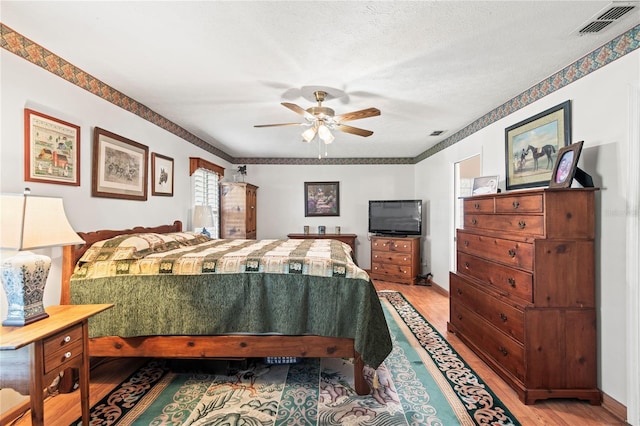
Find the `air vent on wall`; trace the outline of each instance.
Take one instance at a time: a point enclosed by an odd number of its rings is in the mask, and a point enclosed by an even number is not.
[[[637,7],[628,3],[623,5],[615,5],[613,4],[606,8],[578,30],[578,34],[587,34],[598,33]]]

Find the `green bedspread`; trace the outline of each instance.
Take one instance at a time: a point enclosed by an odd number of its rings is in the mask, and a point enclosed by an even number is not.
[[[230,248],[229,240],[212,240],[207,255],[196,254],[208,251],[202,244],[181,248],[179,257],[174,247],[152,255],[160,258],[157,263],[161,272],[163,262],[175,266],[162,273],[147,273],[150,268],[139,268],[140,261],[149,263],[149,256],[142,259],[102,259],[79,264],[71,281],[71,302],[75,304],[96,303],[114,303],[115,307],[90,319],[90,337],[114,335],[125,337],[156,335],[217,335],[229,333],[278,333],[288,335],[311,334],[325,336],[354,338],[355,347],[365,363],[376,369],[391,351],[391,342],[386,322],[376,291],[367,274],[356,266],[350,258],[348,245],[332,240],[267,240],[268,243],[242,240],[233,242],[237,249]],[[185,256],[190,258],[189,274],[171,273]],[[208,273],[194,273],[194,258],[199,258]],[[94,262],[104,262],[95,269],[113,271],[109,274],[93,273]],[[229,271],[232,263],[239,272]],[[337,254],[326,257],[327,252]]]

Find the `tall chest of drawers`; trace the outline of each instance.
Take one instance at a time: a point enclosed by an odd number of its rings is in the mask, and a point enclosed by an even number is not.
[[[599,404],[602,396],[597,387],[597,355],[595,293],[594,215],[595,189],[571,189],[542,189],[476,196],[464,199],[464,229],[457,229],[457,271],[450,274],[450,319],[447,326],[516,391],[524,404],[531,404],[538,400],[550,398],[576,398]]]

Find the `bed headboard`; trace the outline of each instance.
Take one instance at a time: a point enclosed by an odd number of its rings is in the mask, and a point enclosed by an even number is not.
[[[162,225],[154,227],[146,227],[138,226],[130,229],[118,230],[101,230],[89,232],[76,232],[85,242],[83,245],[72,245],[63,247],[61,294],[60,304],[70,304],[70,279],[73,272],[78,261],[90,246],[96,242],[114,237],[118,235],[140,233],[161,233],[182,232],[182,222],[177,220],[170,225]]]

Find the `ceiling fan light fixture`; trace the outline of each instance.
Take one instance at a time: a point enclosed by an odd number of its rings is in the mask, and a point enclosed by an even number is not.
[[[317,127],[313,126],[304,131],[302,134],[303,141],[308,143],[312,141],[314,138],[316,134],[316,128]]]
[[[329,144],[333,142],[335,138],[331,132],[324,124],[320,124],[319,128],[318,129],[318,134],[320,138],[325,144]]]

